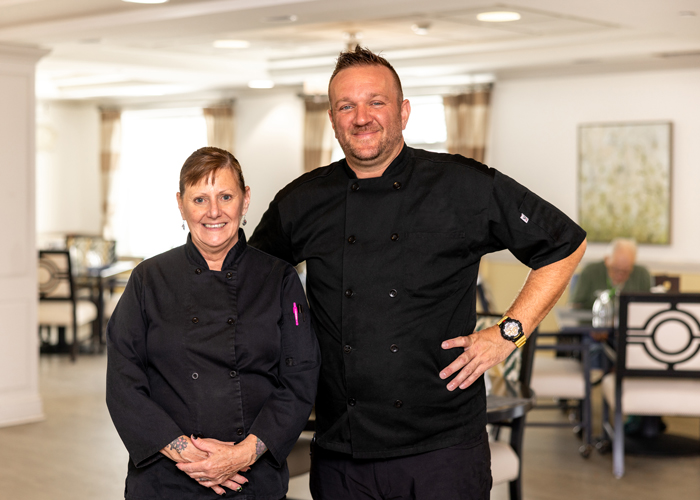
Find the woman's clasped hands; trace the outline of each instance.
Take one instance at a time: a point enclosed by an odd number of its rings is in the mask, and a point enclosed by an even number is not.
[[[242,491],[242,486],[249,481],[239,473],[248,471],[256,459],[256,438],[251,435],[240,443],[224,442],[210,438],[188,438],[184,435],[177,438],[161,451],[166,456],[176,462],[176,466],[182,471],[203,486],[211,488],[219,495],[225,494],[224,487],[237,491]]]

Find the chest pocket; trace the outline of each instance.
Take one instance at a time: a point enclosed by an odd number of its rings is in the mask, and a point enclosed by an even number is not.
[[[405,265],[405,287],[413,295],[419,297],[436,297],[448,295],[454,291],[459,280],[460,272],[464,266],[464,255],[466,251],[466,232],[413,232],[408,234],[403,249],[402,259]]]

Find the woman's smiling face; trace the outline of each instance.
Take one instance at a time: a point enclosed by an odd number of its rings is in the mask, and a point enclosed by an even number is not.
[[[200,180],[197,184],[186,187],[184,194],[177,193],[178,205],[182,216],[187,222],[195,245],[205,257],[216,255],[226,254],[238,242],[238,231],[241,217],[247,212],[250,200],[250,190],[247,186],[244,191],[239,185],[233,171],[228,168],[221,168],[212,175]]]

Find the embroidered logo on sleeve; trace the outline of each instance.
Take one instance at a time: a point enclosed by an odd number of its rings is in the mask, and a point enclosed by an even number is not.
[[[520,219],[527,223],[529,222],[529,219],[525,214],[521,213]]]

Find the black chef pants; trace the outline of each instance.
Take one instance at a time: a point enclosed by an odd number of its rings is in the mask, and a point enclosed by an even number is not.
[[[387,459],[353,459],[350,455],[328,451],[312,443],[312,462],[310,476],[310,489],[314,500],[489,500],[492,483],[490,456],[487,433],[485,429],[478,437],[467,442],[443,449],[410,456]]]

